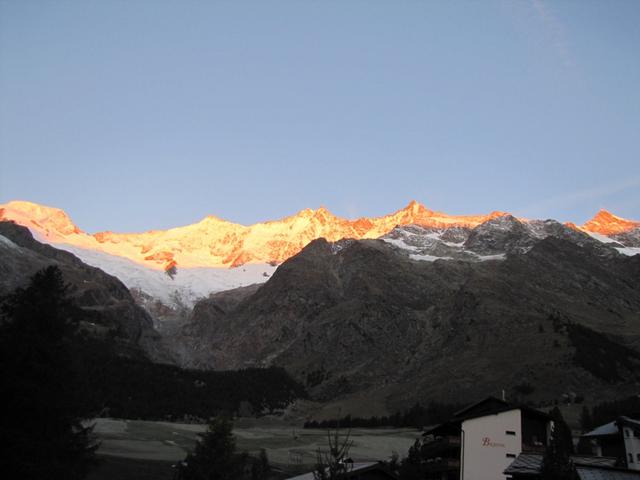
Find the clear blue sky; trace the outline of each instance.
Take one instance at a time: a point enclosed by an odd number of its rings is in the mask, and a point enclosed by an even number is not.
[[[625,217],[640,219],[640,1],[375,1],[92,1],[0,0],[0,203],[19,198],[64,208],[84,230],[133,231],[189,224],[210,213],[246,224],[324,205],[336,214],[350,217],[387,214],[416,198],[430,208],[458,214],[507,210],[519,215],[582,222],[603,207]]]

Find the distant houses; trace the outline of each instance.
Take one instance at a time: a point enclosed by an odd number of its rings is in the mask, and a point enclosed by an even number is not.
[[[571,458],[578,480],[640,480],[640,472],[617,467],[617,463],[616,458],[608,457],[598,457],[573,455]],[[540,480],[543,460],[543,455],[539,454],[528,454],[522,453],[505,471],[506,477],[512,480]]]
[[[640,421],[623,416],[614,421],[598,427],[582,436],[583,442],[590,446],[592,454],[598,457],[611,457],[617,459],[617,465],[632,470],[640,471]]]
[[[489,397],[456,412],[447,421],[423,431],[422,443],[416,443],[419,449],[419,475],[425,480],[540,480],[545,454],[554,433],[554,424],[550,415],[529,407],[515,404],[493,397]],[[577,480],[640,480],[640,421],[626,417],[620,417],[614,421],[594,429],[581,437],[581,455],[565,455]],[[355,464],[345,480],[382,480],[393,479],[394,475],[383,463]],[[316,480],[312,472],[290,480]]]
[[[551,418],[545,413],[523,406],[517,406],[490,396],[484,400],[459,411],[448,421],[425,431],[422,452],[427,459],[424,467],[426,471],[426,480],[498,480],[507,478],[503,471],[523,452],[543,453],[551,432]]]
[[[492,396],[455,413],[449,420],[424,432],[422,452],[426,480],[540,480],[545,449],[550,441],[554,423],[549,415],[529,407],[512,404]],[[582,437],[592,448],[591,455],[574,455],[570,457],[579,480],[640,480],[640,421],[622,416],[615,421],[597,428]]]

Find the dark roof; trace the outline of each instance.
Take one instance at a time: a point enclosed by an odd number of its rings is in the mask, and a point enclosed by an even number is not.
[[[517,409],[521,410],[525,416],[541,418],[550,421],[551,417],[545,413],[523,405],[513,404],[490,396],[483,400],[470,405],[454,413],[451,419],[444,423],[435,426],[425,431],[423,435],[436,434],[447,434],[453,431],[459,431],[462,421],[496,414]]]
[[[636,429],[640,427],[640,421],[624,416],[620,416],[616,421],[617,425],[622,425],[629,426]]]
[[[635,429],[640,429],[640,421],[624,416],[619,416],[616,420],[603,425],[597,427],[591,431],[581,436],[590,437],[609,436],[619,434],[619,426],[623,425],[625,426],[629,426]]]
[[[521,453],[509,466],[504,472],[506,474],[530,475],[535,476],[539,475],[542,464],[543,454]],[[577,468],[587,467],[610,468],[615,466],[616,458],[610,457],[578,456],[571,456],[571,458]]]
[[[640,480],[640,471],[621,469],[597,467],[576,466],[577,473],[580,480]]]
[[[619,431],[615,421],[597,427],[581,436],[586,437],[596,437],[603,436],[618,435]]]
[[[462,409],[454,413],[454,417],[464,417],[470,413],[474,414],[479,413],[485,411],[493,411],[496,409],[502,409],[506,407],[510,407],[509,403],[505,401],[492,396],[491,396],[465,407]]]
[[[542,462],[542,455],[536,454],[523,454],[518,455],[518,456],[507,468],[504,472],[504,474],[511,475],[515,474],[524,475],[539,475]]]
[[[587,466],[610,467],[615,467],[617,462],[617,458],[613,457],[584,456],[580,455],[575,455],[571,457],[573,461],[576,466]]]
[[[389,470],[382,462],[368,462],[364,463],[354,463],[351,469],[346,474],[346,479],[357,478],[363,474],[370,471],[379,471],[387,475],[390,479],[397,480],[397,475]],[[315,480],[314,472],[309,472],[304,474],[289,478],[288,480]]]

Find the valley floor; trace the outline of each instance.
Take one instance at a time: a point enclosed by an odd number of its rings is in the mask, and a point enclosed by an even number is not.
[[[205,430],[205,425],[100,418],[95,420],[94,432],[102,443],[97,453],[107,460],[106,464],[114,468],[124,467],[129,464],[134,469],[146,463],[151,467],[166,468],[168,463],[182,460],[194,446],[197,434]],[[283,470],[292,472],[311,470],[316,460],[316,450],[327,448],[326,431],[318,429],[303,429],[263,419],[241,419],[234,429],[238,451],[258,452],[262,447],[266,450],[270,463]],[[350,455],[354,461],[365,461],[388,460],[394,451],[403,457],[420,433],[414,429],[352,429],[351,438],[354,442]],[[102,477],[89,477],[97,479]]]

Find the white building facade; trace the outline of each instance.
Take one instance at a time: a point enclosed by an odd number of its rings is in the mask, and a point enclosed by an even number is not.
[[[426,480],[506,480],[507,476],[503,473],[521,452],[531,452],[542,453],[550,437],[551,423],[549,416],[544,413],[525,407],[511,405],[504,401],[491,397],[456,413],[452,419],[425,432],[423,451],[428,455],[425,464]]]
[[[466,420],[461,423],[462,431],[461,464],[460,480],[496,480],[507,479],[503,472],[515,459],[522,451],[522,429],[521,412],[518,408],[513,410]]]

